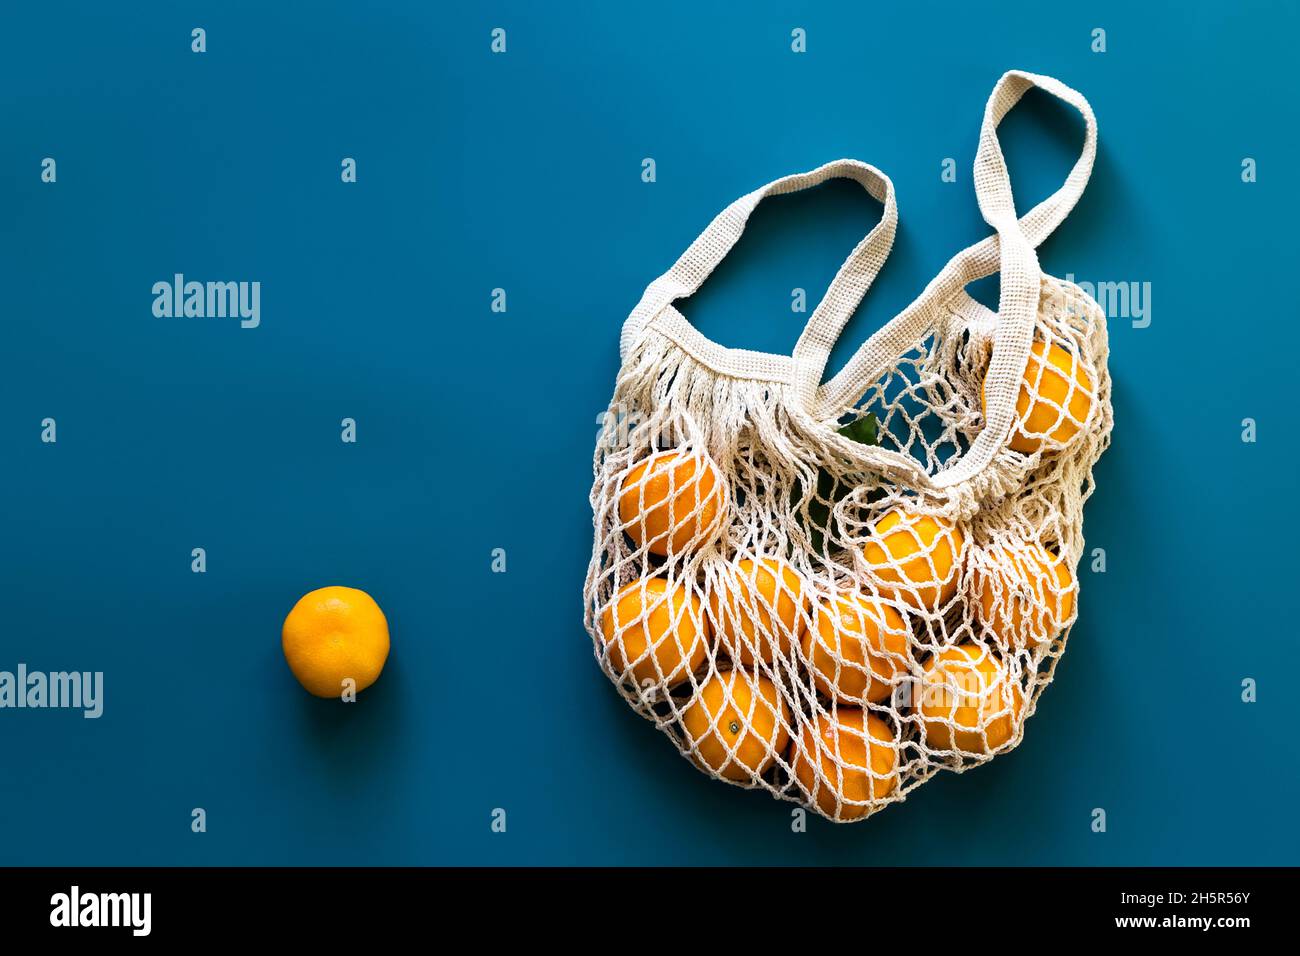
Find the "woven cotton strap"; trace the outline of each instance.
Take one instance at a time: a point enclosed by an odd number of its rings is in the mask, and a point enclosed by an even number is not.
[[[986,106],[974,171],[975,190],[983,217],[996,231],[994,235],[958,253],[910,306],[866,341],[840,372],[819,389],[809,409],[814,418],[824,421],[839,414],[933,329],[945,305],[970,282],[1001,270],[1001,287],[997,325],[987,387],[987,425],[964,456],[932,479],[917,469],[916,484],[939,488],[958,484],[985,468],[1005,442],[1015,419],[1015,402],[1031,346],[1041,275],[1034,250],[1071,211],[1087,183],[1095,159],[1097,135],[1095,116],[1083,96],[1053,78],[1012,70],[999,79]],[[1078,109],[1085,121],[1085,139],[1079,159],[1061,188],[1018,220],[1005,160],[997,137],[997,126],[1014,105],[1033,87],[1039,87]],[[899,467],[898,456],[891,456],[888,464]],[[865,449],[864,458],[880,450]]]
[[[878,168],[853,160],[839,160],[810,171],[778,179],[738,199],[720,213],[665,274],[651,283],[623,326],[619,349],[624,359],[637,335],[675,300],[694,294],[738,241],[754,208],[766,197],[806,190],[834,178],[849,178],[861,184],[871,196],[884,204],[882,219],[853,250],[838,271],[809,320],[795,348],[793,359],[722,347],[697,333],[693,335],[696,356],[720,373],[741,377],[752,375],[756,358],[766,360],[764,367],[781,369],[795,381],[805,401],[810,400],[820,381],[831,346],[888,257],[897,227],[897,207],[892,183]]]

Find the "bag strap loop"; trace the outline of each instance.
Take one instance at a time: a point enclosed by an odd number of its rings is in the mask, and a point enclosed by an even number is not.
[[[996,133],[998,125],[1029,89],[1038,88],[1055,96],[1079,111],[1085,122],[1085,137],[1079,158],[1060,188],[1019,219],[1019,228],[1035,249],[1054,231],[1072,210],[1085,189],[1095,161],[1097,142],[1096,119],[1090,106],[1082,95],[1054,78],[1018,71],[1008,71],[997,83],[987,104],[975,166],[974,184],[981,212],[986,221],[993,224],[995,218],[1016,214],[1008,172]]]
[[[849,178],[861,184],[872,197],[884,204],[882,218],[846,258],[811,317],[795,349],[795,367],[809,383],[807,398],[814,392],[834,340],[887,259],[895,236],[898,214],[893,184],[885,174],[873,166],[845,158],[807,172],[780,178],[734,201],[718,215],[666,273],[652,282],[625,322],[620,339],[620,352],[623,359],[640,331],[668,305],[697,291],[739,240],[754,209],[765,197],[803,191],[835,178]],[[700,338],[710,346],[710,358],[717,371],[729,374],[744,374],[746,360],[730,353],[744,351],[727,349]]]
[[[935,488],[949,487],[967,479],[985,468],[1005,443],[1015,420],[1015,403],[1028,358],[1040,294],[1041,276],[1035,249],[1072,210],[1088,181],[1096,154],[1097,133],[1095,117],[1083,96],[1053,78],[1012,70],[1001,77],[986,104],[974,169],[974,183],[981,214],[996,233],[956,254],[911,305],[862,344],[842,370],[820,387],[806,408],[817,421],[829,420],[857,402],[866,389],[933,330],[945,305],[971,281],[1001,271],[1001,284],[997,327],[987,383],[987,423],[971,448],[951,466],[931,479],[917,468],[916,483]],[[1085,139],[1079,158],[1061,188],[1018,219],[1006,164],[997,135],[997,126],[1030,88],[1038,87],[1075,107],[1085,120]]]

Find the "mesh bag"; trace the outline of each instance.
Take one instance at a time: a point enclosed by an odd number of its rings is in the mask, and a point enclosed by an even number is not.
[[[1082,96],[1051,78],[1011,71],[997,83],[986,109],[973,176],[981,212],[996,234],[956,255],[912,304],[867,340],[837,375],[821,381],[831,347],[890,252],[898,216],[891,182],[872,166],[847,159],[771,183],[726,208],[666,274],[651,284],[623,327],[621,367],[593,466],[594,549],[585,585],[585,620],[599,664],[631,707],[657,726],[699,769],[715,778],[801,804],[837,822],[861,819],[904,796],[942,769],[964,771],[1016,746],[1062,653],[1078,608],[1077,566],[1083,551],[1082,508],[1093,489],[1092,467],[1108,443],[1112,423],[1105,315],[1078,286],[1041,274],[1034,249],[1069,213],[1087,182],[1096,150],[1096,121]],[[672,303],[694,292],[735,243],[761,198],[811,187],[836,176],[854,179],[885,206],[883,217],[843,264],[789,357],[720,347],[694,329]],[[995,130],[1002,117],[1035,85],[1079,109],[1087,127],[1082,155],[1059,191],[1019,218]],[[970,281],[1000,273],[999,309],[993,313],[964,292]]]

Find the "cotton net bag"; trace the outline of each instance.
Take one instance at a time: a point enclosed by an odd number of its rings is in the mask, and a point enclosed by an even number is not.
[[[987,105],[973,174],[979,208],[996,234],[956,255],[909,307],[865,341],[838,375],[821,381],[831,347],[890,252],[898,219],[892,183],[873,166],[848,159],[775,181],[725,208],[666,274],[651,284],[623,327],[622,364],[594,459],[594,549],[585,585],[585,620],[599,664],[631,707],[661,730],[698,769],[717,779],[793,801],[837,822],[859,820],[904,797],[942,769],[962,772],[1018,745],[1041,692],[1050,682],[1078,610],[1083,505],[1094,487],[1091,469],[1108,443],[1112,424],[1105,315],[1078,286],[1041,273],[1034,250],[1071,210],[1088,180],[1096,150],[1096,122],[1084,97],[1053,79],[1016,71],[1000,78]],[[672,303],[693,293],[738,240],[750,213],[763,197],[806,189],[836,177],[852,178],[884,205],[883,217],[846,260],[789,356],[721,347],[695,330]],[[1003,116],[1035,85],[1080,110],[1087,128],[1082,154],[1061,189],[1018,219],[996,129]],[[1000,272],[999,310],[992,312],[965,293],[969,282]]]

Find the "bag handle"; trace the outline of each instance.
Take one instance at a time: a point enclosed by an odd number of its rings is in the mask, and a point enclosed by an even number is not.
[[[652,282],[624,324],[620,339],[620,355],[625,359],[638,333],[670,303],[695,293],[741,237],[752,212],[764,198],[806,190],[838,177],[854,180],[885,207],[881,219],[847,257],[812,314],[795,349],[796,368],[813,368],[824,341],[828,357],[830,346],[887,259],[894,240],[898,215],[893,183],[883,172],[868,164],[844,158],[803,173],[782,177],[738,199],[722,210],[666,273]],[[709,356],[719,372],[743,376],[752,365],[753,352],[726,349],[699,336],[710,347]],[[826,360],[824,355],[812,378],[808,398],[817,385]]]
[[[1036,248],[1054,231],[1073,209],[1085,189],[1095,162],[1097,143],[1096,117],[1086,99],[1079,93],[1054,78],[1020,71],[1009,71],[999,79],[987,104],[975,166],[975,184],[977,199],[986,222],[993,224],[991,216],[1014,215],[1015,209],[1008,173],[996,131],[1002,120],[1031,88],[1042,89],[1078,110],[1084,120],[1085,136],[1080,155],[1061,187],[1019,219],[1018,226],[1032,247]],[[981,259],[988,262],[989,254],[985,252]]]
[[[962,482],[986,467],[1006,441],[1015,422],[1015,403],[1031,347],[1042,278],[1034,249],[1065,219],[1083,192],[1095,161],[1097,132],[1094,114],[1083,96],[1054,78],[1013,70],[1001,76],[987,101],[974,168],[975,191],[981,213],[996,234],[959,252],[911,305],[866,341],[838,374],[820,388],[807,408],[819,422],[835,416],[855,402],[880,375],[933,329],[945,304],[973,280],[1001,271],[1001,284],[997,327],[988,375],[986,426],[962,458],[932,478],[912,463],[917,483],[939,489]],[[1030,88],[1040,88],[1076,108],[1085,120],[1085,138],[1081,154],[1062,187],[1018,219],[1010,181],[996,127]],[[888,454],[889,464],[896,468],[901,464]]]

